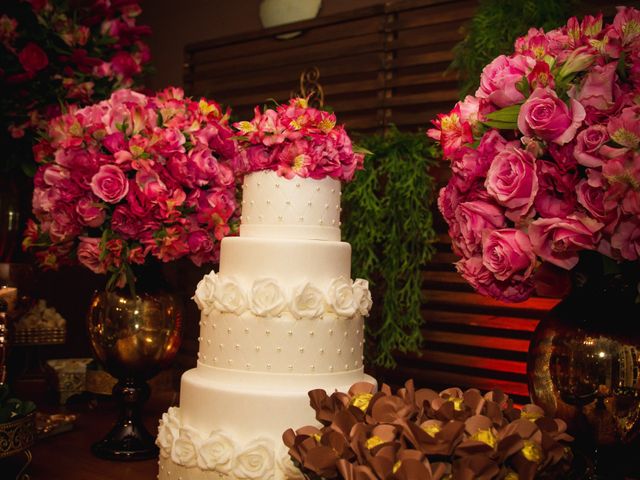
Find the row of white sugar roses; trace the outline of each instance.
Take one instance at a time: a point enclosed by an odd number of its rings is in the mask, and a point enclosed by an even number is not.
[[[167,413],[163,414],[156,442],[161,450],[161,455],[171,459],[173,463],[189,468],[197,467],[203,470],[215,471],[224,474],[233,474],[235,478],[250,479],[266,479],[273,473],[275,461],[274,445],[272,441],[264,439],[257,439],[240,448],[227,436],[219,431],[212,431],[205,439],[200,433],[193,429],[180,424],[178,410],[172,407]],[[289,478],[296,478],[294,467],[283,460],[289,460],[285,454],[279,463],[282,469],[292,473]]]
[[[296,319],[308,319],[317,318],[326,313],[334,313],[340,316],[349,317],[357,313],[367,316],[373,303],[367,281],[362,279],[352,281],[340,276],[331,282],[326,294],[309,282],[301,284],[287,292],[274,278],[263,278],[256,280],[249,291],[245,292],[233,277],[220,277],[213,271],[199,282],[194,298],[200,309],[206,313],[215,310],[234,313],[238,315],[248,311],[258,316],[277,316],[287,308]]]

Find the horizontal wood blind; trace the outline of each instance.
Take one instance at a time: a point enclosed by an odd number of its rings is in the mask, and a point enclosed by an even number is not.
[[[456,76],[444,72],[453,58],[451,49],[462,37],[461,28],[472,16],[476,5],[475,1],[420,0],[399,2],[246,34],[188,45],[185,50],[185,87],[188,93],[195,96],[204,95],[232,108],[236,119],[251,117],[253,107],[274,99],[279,102],[286,100],[298,89],[298,81],[302,72],[313,67],[318,67],[327,105],[339,113],[339,121],[346,124],[348,129],[366,132],[381,130],[392,122],[404,129],[424,128],[436,114],[449,108],[458,99]],[[293,31],[303,32],[298,36],[284,41],[275,37]]]
[[[473,15],[478,2],[466,0],[408,0],[256,32],[189,45],[185,49],[185,88],[190,95],[210,97],[232,108],[236,118],[250,119],[254,105],[266,103],[269,98],[284,102],[297,90],[300,73],[317,66],[325,95],[325,104],[332,107],[350,131],[373,132],[394,124],[406,131],[426,128],[438,113],[450,110],[458,97],[456,77],[446,69],[453,58],[451,49],[463,36],[461,28]],[[438,253],[424,271],[423,283],[424,347],[419,354],[397,354],[398,367],[391,371],[381,369],[371,373],[396,387],[410,377],[420,386],[442,388],[451,386],[474,387],[484,390],[499,388],[525,403],[528,395],[525,375],[527,343],[538,321],[557,301],[545,299],[532,299],[521,304],[507,305],[479,295],[454,271],[453,264],[457,259],[451,252],[449,238],[442,233],[438,246]],[[301,30],[300,36],[281,41],[275,36]],[[433,174],[443,182],[449,167],[444,166]],[[187,339],[185,344],[196,351],[196,339]],[[440,219],[439,232],[447,231]]]

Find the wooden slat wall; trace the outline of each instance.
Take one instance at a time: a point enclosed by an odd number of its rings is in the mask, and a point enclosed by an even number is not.
[[[254,105],[266,103],[269,99],[286,100],[297,90],[300,73],[315,66],[320,70],[320,83],[324,87],[326,103],[339,113],[339,120],[350,129],[367,132],[382,129],[392,122],[404,129],[423,128],[439,112],[448,109],[457,99],[457,84],[454,74],[444,72],[452,59],[451,48],[462,38],[461,27],[473,14],[477,2],[470,0],[424,0],[393,3],[249,34],[193,44],[186,47],[185,88],[190,95],[205,95],[231,107],[236,118],[250,118]],[[281,41],[274,36],[290,31],[303,31],[299,37]]]
[[[381,131],[392,122],[404,130],[425,129],[437,113],[449,110],[458,98],[456,78],[446,70],[453,57],[451,49],[462,37],[461,26],[473,16],[477,2],[469,0],[408,0],[239,36],[230,37],[186,46],[185,84],[188,94],[205,95],[233,108],[236,118],[250,118],[254,105],[264,103],[271,98],[280,101],[288,99],[297,88],[300,74],[310,67],[318,67],[327,105],[331,106],[351,131]],[[424,272],[424,347],[419,354],[398,355],[398,369],[372,372],[380,379],[394,385],[402,384],[408,378],[414,378],[418,385],[442,388],[454,385],[485,390],[498,387],[526,403],[527,391],[525,372],[528,342],[538,320],[556,301],[536,298],[517,305],[502,304],[476,294],[453,269],[454,257],[446,234],[442,234],[437,255]],[[294,39],[278,40],[275,35],[299,30],[304,33]],[[436,172],[438,178],[444,179],[446,175]],[[438,230],[447,231],[441,223]]]

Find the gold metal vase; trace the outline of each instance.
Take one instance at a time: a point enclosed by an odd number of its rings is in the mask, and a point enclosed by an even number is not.
[[[182,315],[175,296],[162,292],[148,293],[138,292],[134,298],[125,290],[114,292],[100,291],[95,293],[91,301],[87,319],[87,326],[92,347],[97,358],[108,372],[119,380],[113,389],[113,395],[122,403],[118,420],[107,436],[92,446],[92,451],[96,456],[113,460],[141,460],[155,457],[158,453],[154,437],[149,434],[141,420],[142,405],[149,398],[150,390],[147,381],[161,370],[170,366],[178,351],[181,342],[182,324]]]
[[[534,333],[529,350],[527,370],[530,392],[533,402],[544,408],[546,413],[567,421],[569,432],[576,437],[576,446],[583,452],[588,464],[586,478],[623,478],[640,474],[640,460],[637,455],[640,450],[640,304],[636,303],[637,281],[618,276],[598,279],[574,291],[557,305],[540,323]]]

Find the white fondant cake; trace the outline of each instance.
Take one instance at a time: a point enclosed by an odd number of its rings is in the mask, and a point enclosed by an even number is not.
[[[371,297],[366,280],[351,280],[351,246],[340,241],[340,182],[332,179],[284,178],[271,171],[261,171],[246,175],[243,192],[243,212],[239,237],[227,237],[222,242],[219,273],[212,272],[199,283],[194,298],[202,312],[197,366],[182,376],[180,408],[172,407],[161,419],[157,443],[161,449],[159,478],[163,480],[264,479],[280,480],[303,478],[291,463],[281,438],[286,429],[316,423],[313,410],[309,404],[308,391],[317,388],[345,391],[354,383],[365,380],[375,383],[363,370],[364,318],[371,307]]]

